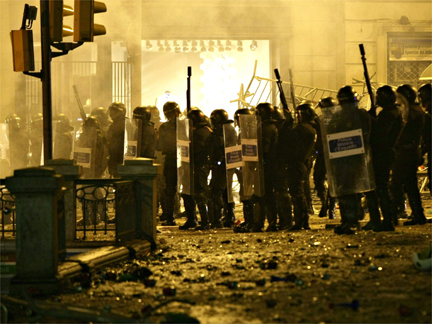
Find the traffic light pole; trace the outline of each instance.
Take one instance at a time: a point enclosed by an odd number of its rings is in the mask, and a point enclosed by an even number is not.
[[[49,0],[40,0],[41,16],[41,39],[42,61],[42,76],[41,80],[42,82],[43,104],[43,131],[44,157],[44,161],[52,160],[53,156],[52,126],[52,96],[51,73],[50,27],[49,12]]]

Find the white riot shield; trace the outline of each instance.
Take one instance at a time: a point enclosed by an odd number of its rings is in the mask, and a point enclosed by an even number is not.
[[[141,146],[140,148],[142,133],[142,124],[140,119],[134,119],[130,120],[126,119],[125,130],[125,148],[124,159],[126,160],[135,159],[140,156]]]
[[[0,178],[3,179],[8,176],[12,175],[12,172],[10,168],[10,161],[9,138],[9,125],[4,123],[0,124]]]
[[[329,185],[330,195],[336,197],[358,193],[366,192],[375,189],[375,183],[371,158],[371,153],[368,141],[364,135],[367,125],[362,124],[361,110],[357,109],[343,109],[339,106],[322,109],[322,114],[320,118],[322,136],[325,159]]]
[[[192,143],[193,137],[193,124],[191,119],[185,118],[183,119],[177,118],[176,123],[177,123],[177,127],[176,131],[177,135],[177,168],[178,190],[179,193],[189,195],[194,195],[193,169],[194,171],[193,156],[193,147]]]
[[[74,158],[73,158],[77,165],[83,166],[83,178],[88,179],[95,178],[95,174],[97,154],[96,150],[97,138],[97,131],[95,127],[82,126],[81,132],[75,142],[73,154]]]
[[[260,197],[264,195],[264,182],[262,142],[261,122],[259,116],[253,115],[240,115],[239,118],[240,142],[242,149],[242,155],[243,165],[240,178],[241,180],[241,184],[240,195],[242,200],[250,199],[253,195]]]
[[[239,192],[240,186],[239,175],[241,174],[241,170],[243,166],[242,155],[242,147],[239,140],[239,133],[238,129],[234,128],[233,123],[223,125],[225,156],[226,167],[227,185],[228,202],[234,202],[234,198],[235,194]]]

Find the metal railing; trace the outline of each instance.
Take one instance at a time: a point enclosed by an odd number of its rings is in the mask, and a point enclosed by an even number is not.
[[[0,198],[1,220],[1,232],[0,230],[1,235],[0,239],[15,239],[16,235],[16,227],[15,198],[7,189],[4,184],[3,178],[0,182]]]
[[[133,181],[124,181],[120,179],[79,179],[75,181],[75,187],[77,200],[76,239],[80,240],[111,241],[122,241],[133,238],[136,229],[135,206],[135,194]]]

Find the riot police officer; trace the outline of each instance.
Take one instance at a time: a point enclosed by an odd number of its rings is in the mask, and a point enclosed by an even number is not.
[[[316,191],[319,198],[322,204],[321,209],[319,213],[319,217],[326,217],[328,210],[329,219],[335,219],[336,198],[330,196],[328,190],[325,186],[326,176],[326,169],[322,136],[320,125],[317,116],[314,124],[317,134],[317,139],[315,147],[316,153],[316,159],[314,167],[313,177]],[[317,106],[322,109],[330,108],[336,106],[336,101],[331,97],[321,98]]]
[[[28,160],[27,156],[29,147],[29,138],[27,133],[21,126],[21,118],[16,114],[11,114],[7,116],[5,121],[9,126],[9,143],[10,161],[10,165],[11,171],[18,169],[27,168]]]
[[[301,104],[296,108],[296,112],[298,120],[298,125],[291,130],[281,134],[279,140],[286,143],[286,160],[288,176],[288,185],[294,208],[294,217],[295,225],[290,228],[291,231],[305,229],[310,229],[309,224],[309,216],[307,210],[307,203],[304,191],[304,182],[307,176],[307,162],[315,145],[316,137],[316,132],[312,124],[316,116],[311,103],[307,102]]]
[[[275,164],[276,148],[278,137],[278,131],[275,122],[272,118],[274,107],[269,103],[261,103],[257,105],[256,110],[257,114],[261,117],[262,135],[262,144],[264,168],[264,176],[265,192],[263,197],[259,197],[258,202],[259,208],[256,217],[255,225],[252,231],[259,232],[263,229],[266,215],[267,216],[268,226],[266,231],[277,231],[276,223],[277,223],[276,203],[274,195],[273,181],[275,176]]]
[[[31,149],[31,166],[37,166],[41,165],[42,146],[43,142],[43,116],[41,112],[32,116],[31,121],[30,135]]]
[[[159,129],[159,137],[156,148],[157,151],[161,151],[165,158],[164,168],[163,170],[165,181],[165,202],[162,206],[163,210],[162,218],[166,220],[163,225],[168,226],[172,226],[176,225],[174,218],[174,197],[177,191],[177,167],[176,122],[176,118],[180,116],[180,108],[178,104],[169,100],[163,107],[163,111],[165,116],[168,121],[162,124]]]
[[[239,225],[234,227],[234,232],[239,233],[250,233],[255,226],[255,221],[254,198],[244,195],[244,172],[243,168],[240,169],[236,171],[237,177],[240,184],[240,200],[243,205],[243,210],[244,222],[240,223]],[[255,115],[255,111],[250,109],[244,108],[239,108],[234,114],[234,124],[236,127],[240,127],[240,115]],[[238,144],[241,144],[241,138],[242,134],[240,131],[240,135],[238,139]]]
[[[373,108],[369,111],[373,119],[376,120],[373,124],[370,141],[372,153],[372,159],[376,186],[376,190],[367,195],[370,218],[370,222],[362,228],[368,230],[372,229],[375,231],[394,231],[394,225],[396,214],[392,214],[388,185],[390,176],[390,171],[395,158],[394,149],[403,125],[402,115],[396,104],[396,93],[390,86],[386,85],[378,88],[376,99],[377,105],[383,109],[376,118],[374,117]],[[378,207],[379,206],[383,215],[383,222],[381,223]]]
[[[427,163],[428,169],[427,168],[428,180],[428,186],[431,191],[431,159],[432,159],[431,155],[432,129],[431,131],[432,123],[432,117],[431,113],[432,103],[432,86],[430,83],[426,83],[419,88],[418,93],[419,100],[421,105],[425,111],[425,124],[422,139],[422,156],[426,155],[427,159]]]
[[[109,110],[109,114],[113,122],[110,126],[107,133],[108,147],[109,156],[108,163],[108,170],[111,177],[117,178],[119,177],[117,169],[119,165],[123,164],[124,154],[125,121],[126,117],[126,107],[123,103],[119,102],[115,102],[110,105]]]
[[[426,220],[423,209],[419,191],[417,184],[417,170],[420,160],[420,143],[425,121],[425,115],[419,104],[416,102],[417,94],[415,88],[407,84],[397,87],[397,95],[401,96],[401,100],[406,102],[409,108],[407,121],[396,146],[396,156],[392,172],[391,190],[393,201],[392,205],[395,209],[396,203],[403,200],[403,186],[408,196],[410,206],[412,210],[413,219],[404,223],[404,225],[418,225],[425,224]]]
[[[91,112],[91,116],[93,116],[97,118],[99,124],[99,128],[100,130],[103,134],[103,136],[107,136],[107,132],[111,123],[111,122],[108,115],[105,111],[104,107],[96,107],[98,108],[94,108]]]
[[[224,127],[230,133],[226,135],[231,137],[235,144],[237,137],[234,128],[230,125],[233,121],[228,119],[228,113],[223,109],[216,109],[211,113],[210,118],[213,128],[213,132],[211,140],[210,161],[212,176],[210,183],[212,202],[212,210],[211,228],[221,228],[224,226],[221,221],[222,215],[222,210],[225,206],[223,196],[226,195],[227,181],[224,145]],[[227,216],[226,225],[228,227],[234,224],[228,224],[228,219],[234,217],[231,213]],[[232,218],[230,223],[234,223]]]
[[[157,138],[156,131],[154,125],[151,121],[152,112],[149,107],[140,106],[135,108],[133,112],[133,117],[141,120],[141,130],[140,134],[141,138],[139,139],[140,143],[140,152],[138,152],[138,157],[151,158],[155,158],[155,151],[157,142]]]
[[[278,153],[275,157],[275,168],[274,191],[277,213],[279,217],[278,228],[280,230],[288,229],[292,227],[292,209],[291,198],[289,194],[288,183],[288,175],[286,163],[286,158],[284,158],[284,154],[286,151],[286,144],[282,140],[287,132],[291,132],[293,127],[293,119],[291,114],[286,114],[283,108],[278,107],[274,109],[273,118],[276,122],[275,124],[278,129],[278,139],[276,150]]]
[[[364,158],[370,154],[369,143],[371,128],[371,118],[366,110],[358,108],[358,93],[350,86],[344,86],[338,91],[337,98],[342,109],[335,114],[335,118],[329,123],[327,132],[334,133],[340,133],[360,130],[362,134],[348,137],[350,143],[347,149],[344,145],[346,143],[345,138],[342,138],[341,147],[347,155],[346,157],[336,158],[329,161],[333,178],[329,180],[333,183],[334,190],[338,192],[337,196],[339,203],[341,218],[341,224],[335,228],[335,234],[355,234],[353,227],[357,226],[360,213],[361,203],[361,197],[360,193],[369,190],[374,186],[372,185],[373,179],[368,178],[373,172],[369,158]],[[364,150],[365,154],[350,154],[353,144]]]
[[[71,132],[75,129],[70,125],[70,119],[63,114],[58,114],[52,117],[52,121],[56,124],[55,128],[56,136],[55,134],[53,155],[54,159],[71,159],[71,156],[73,144],[73,140]]]
[[[207,206],[208,192],[208,185],[207,180],[209,172],[209,153],[211,132],[204,114],[201,110],[194,109],[189,111],[187,114],[187,118],[193,121],[193,138],[192,143],[193,147],[192,152],[193,164],[194,168],[193,172],[194,190],[194,196],[182,194],[187,218],[187,220],[185,224],[179,227],[179,229],[185,230],[187,229],[197,227],[196,207],[197,205],[201,218],[201,226],[198,228],[202,230],[207,230],[209,226]]]

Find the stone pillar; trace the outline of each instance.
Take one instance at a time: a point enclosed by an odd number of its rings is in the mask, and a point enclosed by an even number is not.
[[[64,196],[64,210],[65,230],[65,234],[66,244],[69,242],[73,242],[76,238],[76,189],[74,184],[74,180],[79,178],[82,174],[82,167],[75,164],[73,160],[55,159],[57,160],[49,160],[45,162],[45,166],[53,168],[56,173],[63,176],[66,190]]]
[[[125,160],[125,164],[118,166],[118,173],[122,179],[135,181],[135,189],[137,206],[136,210],[137,216],[137,235],[140,237],[156,239],[156,225],[157,203],[157,189],[156,178],[157,174],[162,172],[161,165],[153,164],[153,159],[141,158],[133,160]]]
[[[6,185],[8,189],[16,198],[17,233],[16,240],[16,275],[11,280],[10,293],[20,294],[24,290],[30,289],[35,292],[46,294],[60,293],[60,278],[58,274],[59,252],[59,242],[65,238],[59,238],[58,221],[59,215],[63,215],[63,188],[64,184],[62,176],[55,174],[54,169],[43,167],[15,170],[14,176],[6,178]]]

